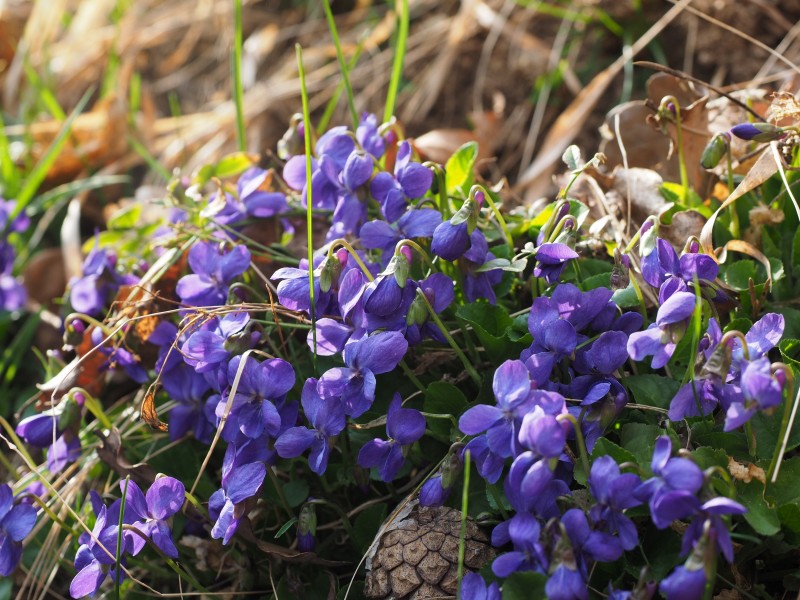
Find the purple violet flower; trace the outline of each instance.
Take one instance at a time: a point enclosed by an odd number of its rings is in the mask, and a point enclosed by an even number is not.
[[[257,167],[252,167],[243,173],[239,178],[237,184],[238,196],[250,217],[265,218],[284,213],[289,210],[286,197],[283,193],[265,191],[260,189],[270,173]]]
[[[396,392],[389,406],[387,416],[386,429],[389,441],[376,438],[364,445],[359,452],[358,459],[358,464],[366,468],[377,467],[382,481],[388,482],[393,480],[404,464],[404,448],[412,444],[424,435],[426,423],[424,416],[418,410],[402,408],[402,399]]]
[[[419,163],[411,161],[412,149],[409,141],[404,141],[399,145],[394,168],[394,175],[387,172],[381,172],[376,175],[371,184],[370,189],[371,195],[378,201],[385,219],[390,223],[397,221],[406,211],[408,200],[420,198],[429,190],[433,180],[433,174],[431,170]]]
[[[378,130],[378,121],[375,114],[364,112],[361,116],[356,132],[356,138],[363,149],[377,159],[381,158],[385,151],[386,140],[380,134]]]
[[[501,592],[498,582],[494,582],[488,585],[480,574],[472,572],[466,572],[461,582],[460,595],[461,600],[501,600]]]
[[[543,243],[536,250],[536,264],[534,268],[533,275],[536,277],[544,278],[548,285],[551,285],[557,281],[569,261],[578,258],[578,253],[564,243]]]
[[[180,510],[185,499],[185,488],[183,483],[172,477],[162,477],[155,480],[145,495],[134,481],[120,482],[121,491],[125,492],[127,486],[126,503],[126,512],[130,511],[135,520],[133,526],[144,534],[162,551],[171,558],[178,558],[178,552],[172,539],[172,535],[167,520]],[[144,544],[144,540],[133,532],[125,532],[131,539],[132,554],[136,556]]]
[[[326,470],[333,438],[339,435],[344,429],[346,425],[345,411],[340,401],[336,399],[324,400],[317,392],[318,379],[308,378],[304,384],[301,397],[301,402],[305,416],[312,428],[307,428],[302,426],[292,427],[283,432],[275,443],[275,448],[279,456],[286,458],[295,458],[311,447],[311,452],[309,456],[309,468],[318,475],[322,475]]]
[[[700,565],[695,568],[691,568],[681,565],[676,568],[673,572],[660,583],[659,589],[666,596],[667,600],[700,600],[704,597],[707,579],[704,567]]]
[[[633,333],[629,336],[627,347],[628,352],[631,358],[636,361],[641,361],[647,356],[653,355],[651,366],[655,369],[665,366],[672,356],[679,341],[685,332],[689,320],[695,309],[696,298],[694,292],[678,291],[671,295],[660,307],[657,313],[656,323],[650,325],[647,330]]]
[[[368,410],[374,401],[376,384],[376,375],[389,372],[396,367],[408,349],[408,342],[401,333],[394,331],[377,333],[359,340],[347,342],[343,352],[343,358],[346,366],[329,369],[318,381],[318,391],[321,397],[328,401],[340,397],[344,404],[346,415],[356,418]]]
[[[229,250],[224,252],[220,250],[219,245],[209,242],[200,242],[191,247],[189,252],[188,261],[193,273],[182,277],[177,283],[176,291],[184,305],[201,307],[219,305],[224,305],[227,299],[229,284],[249,268],[251,258],[249,250],[243,245],[238,245]]]
[[[211,538],[216,539],[222,539],[223,545],[227,545],[238,528],[241,519],[246,513],[245,502],[256,495],[262,484],[266,475],[266,466],[261,462],[255,462],[242,465],[232,470],[227,480],[223,482],[223,488],[212,495],[209,500],[209,515],[216,520],[211,532]]]
[[[114,508],[109,509],[100,502],[94,508],[97,516],[91,535],[83,536],[75,557],[75,568],[77,572],[70,585],[70,595],[74,598],[81,598],[94,595],[109,575],[115,581],[124,578],[124,571],[115,569],[119,524],[108,522],[109,516],[114,514]],[[123,544],[120,553],[124,560],[124,554],[130,551],[130,537],[123,534],[122,539]]]
[[[21,558],[22,552],[22,540],[32,531],[37,519],[37,510],[29,504],[20,502],[14,503],[14,497],[11,487],[7,484],[1,484],[0,489],[0,576],[7,577],[15,570]]]

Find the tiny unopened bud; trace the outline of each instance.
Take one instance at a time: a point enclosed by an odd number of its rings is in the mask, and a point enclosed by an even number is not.
[[[727,153],[730,141],[730,133],[721,133],[714,136],[705,147],[701,156],[700,163],[704,169],[711,169],[715,167]]]
[[[783,128],[767,123],[742,123],[731,128],[730,133],[738,138],[749,141],[762,142],[767,142],[779,139],[785,136],[786,132]]]
[[[66,324],[64,334],[64,343],[68,346],[78,346],[82,342],[86,328],[85,323],[79,319],[75,319]]]
[[[297,537],[298,549],[303,552],[307,552],[312,551],[314,547],[317,524],[317,517],[314,504],[307,503],[302,506],[298,519]]]
[[[286,160],[292,156],[303,154],[305,150],[303,117],[299,114],[294,114],[291,119],[289,127],[277,144],[277,149],[278,155],[282,160]]]
[[[409,278],[411,253],[410,249],[404,245],[395,253],[386,269],[386,273],[393,273],[395,280],[400,288],[404,288]]]
[[[342,264],[335,255],[333,256],[326,256],[319,268],[319,277],[320,289],[323,293],[327,292],[338,283],[339,276],[342,270]]]
[[[80,424],[82,403],[80,405],[77,403],[75,396],[79,394],[75,394],[72,396],[67,396],[63,401],[62,399],[63,408],[61,408],[61,412],[58,418],[58,429],[63,431],[69,429],[77,429],[77,425]],[[81,394],[81,399],[84,399]]]
[[[719,343],[703,366],[700,375],[705,378],[711,376],[715,376],[719,378],[723,381],[727,378],[732,360],[732,353],[730,347],[725,343]]]

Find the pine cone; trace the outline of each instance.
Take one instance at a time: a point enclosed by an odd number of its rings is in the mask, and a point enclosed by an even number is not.
[[[447,507],[436,508],[415,506],[406,516],[402,516],[384,528],[379,540],[368,552],[365,594],[368,598],[391,600],[421,600],[429,598],[455,597],[457,590],[457,575],[459,540],[462,514],[459,510]],[[465,543],[465,570],[479,570],[496,555],[486,536],[472,519],[467,519]]]

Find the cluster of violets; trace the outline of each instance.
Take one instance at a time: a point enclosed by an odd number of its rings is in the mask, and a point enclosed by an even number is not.
[[[182,508],[185,498],[185,487],[179,480],[164,476],[156,479],[145,494],[133,480],[120,481],[122,496],[108,507],[94,490],[90,491],[90,501],[95,517],[93,530],[83,532],[78,540],[79,545],[75,558],[75,568],[77,572],[70,585],[70,593],[73,598],[93,596],[107,577],[116,582],[125,578],[126,555],[137,556],[148,542],[169,558],[178,558],[178,552],[173,541],[169,521]]]
[[[265,190],[268,172],[255,166],[240,176],[235,193],[221,189],[200,213],[209,219],[208,238],[193,244],[188,253],[189,271],[176,284],[182,326],[163,319],[146,341],[159,349],[154,373],[175,406],[169,414],[171,440],[190,434],[208,444],[218,433],[225,446],[219,488],[208,500],[212,537],[228,545],[258,498],[268,472],[281,460],[306,456],[309,470],[322,476],[347,424],[372,410],[377,397],[391,398],[385,413],[385,433],[358,448],[357,463],[387,483],[404,473],[409,448],[426,434],[426,416],[404,405],[400,393],[378,394],[379,376],[401,367],[406,353],[426,340],[440,344],[453,343],[439,318],[456,300],[495,302],[504,267],[479,223],[492,223],[484,191],[475,186],[456,209],[436,204],[430,192],[437,168],[414,161],[412,146],[366,114],[355,133],[337,126],[317,139],[308,181],[299,123],[282,142],[284,192]],[[582,472],[594,501],[589,509],[570,499],[579,466],[630,401],[622,380],[625,363],[649,359],[654,370],[666,366],[695,316],[727,297],[715,283],[718,264],[691,242],[680,256],[648,220],[640,233],[639,258],[643,280],[655,289],[659,304],[655,321],[645,329],[642,315],[620,310],[607,287],[584,291],[558,279],[575,258],[579,221],[562,200],[522,256],[533,259],[533,274],[548,290],[534,299],[527,319],[532,345],[493,373],[494,405],[474,404],[457,421],[463,437],[420,489],[422,505],[443,505],[458,481],[467,450],[480,475],[489,483],[501,482],[514,516],[494,528],[492,544],[508,550],[493,560],[492,571],[500,580],[520,570],[545,573],[550,599],[588,598],[589,573],[596,562],[613,562],[638,545],[637,525],[624,512],[647,504],[653,525],[662,530],[678,519],[689,522],[682,539],[685,563],[659,584],[667,598],[701,598],[717,553],[733,560],[727,516],[744,512],[742,505],[714,493],[710,475],[673,447],[673,438],[659,437],[649,473],[602,455]],[[281,216],[308,203],[331,216],[325,246],[294,267],[279,268],[272,276],[280,305],[314,321],[307,337],[308,349],[338,365],[303,381],[288,361],[268,355],[263,325],[241,304],[243,279],[253,265],[250,250],[229,233],[253,219]],[[759,410],[769,411],[781,402],[787,382],[786,368],[766,358],[783,333],[783,317],[768,313],[746,333],[723,331],[713,317],[699,345],[697,370],[673,399],[668,415],[672,421],[724,411],[726,431],[740,427]],[[177,556],[168,521],[183,505],[185,490],[180,481],[162,476],[144,494],[134,481],[121,482],[126,501],[122,516],[119,500],[109,507],[92,494],[95,526],[81,537],[71,591],[75,598],[94,594],[109,574],[114,581],[118,533],[123,528],[121,555],[137,556],[148,540],[170,558]],[[21,421],[16,431],[28,444],[47,449],[48,467],[54,474],[79,457],[83,396],[73,393],[51,410]],[[70,306],[88,317],[102,315],[120,287],[137,282],[135,277],[118,273],[113,252],[95,247],[86,259],[82,276],[71,283]],[[19,544],[32,527],[7,526],[8,515],[32,508],[20,501],[12,508],[0,487],[0,566],[9,573],[19,560]],[[104,345],[107,368],[121,370],[140,384],[153,378],[124,344]],[[462,581],[463,599],[500,598],[500,584],[470,573]],[[300,550],[314,549],[314,519],[307,504],[302,510],[297,535]],[[634,597],[652,597],[657,585],[642,580]],[[380,166],[392,145],[397,151],[389,171]],[[68,332],[84,333],[82,320],[67,323]],[[632,591],[608,590],[609,597],[624,600]],[[630,256],[623,256],[617,267],[630,267]]]

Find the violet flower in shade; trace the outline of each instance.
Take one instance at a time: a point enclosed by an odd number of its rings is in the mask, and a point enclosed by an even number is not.
[[[284,213],[289,210],[286,197],[283,193],[266,191],[260,189],[268,177],[268,171],[256,167],[252,167],[243,173],[239,178],[237,184],[238,195],[246,210],[249,215],[258,218],[265,218]]]
[[[411,249],[407,246],[402,246],[399,252],[394,254],[386,269],[373,281],[367,284],[363,294],[364,300],[364,312],[382,317],[390,316],[399,308],[403,300],[404,289],[408,284],[408,275],[411,259]]]
[[[768,411],[776,407],[782,402],[784,389],[787,382],[785,372],[780,370],[773,373],[771,364],[767,358],[763,356],[747,363],[741,374],[740,385],[742,394],[727,406],[724,430],[730,431],[743,425],[758,411]]]
[[[245,502],[257,494],[266,476],[266,465],[260,461],[241,465],[231,471],[221,490],[217,490],[209,499],[209,515],[216,520],[211,531],[211,538],[216,539],[222,539],[223,545],[227,545],[238,528],[242,517],[246,514]]]
[[[214,432],[214,427],[211,421],[206,416],[206,401],[211,388],[206,378],[188,365],[180,363],[169,371],[169,375],[161,379],[164,390],[178,404],[169,412],[169,436],[172,441],[178,440],[186,435],[191,431],[196,439],[205,443],[210,443]]]
[[[536,262],[533,273],[533,276],[543,278],[549,286],[558,281],[561,274],[571,259],[572,260],[578,258],[578,253],[564,243],[543,243],[536,250]]]
[[[498,577],[505,578],[518,571],[535,571],[542,572],[546,562],[540,543],[541,528],[537,518],[525,512],[517,512],[509,522],[503,534],[508,538],[500,541],[493,533],[492,538],[493,545],[498,545],[497,542],[511,543],[514,549],[499,556],[492,562],[492,571]]]
[[[167,521],[180,510],[185,499],[185,488],[183,483],[172,477],[160,477],[154,481],[145,495],[135,482],[131,480],[120,482],[120,487],[126,498],[126,512],[130,510],[131,516],[135,519],[133,526],[149,538],[165,554],[172,558],[178,558],[178,552],[172,539],[171,531]],[[132,554],[136,556],[144,544],[144,539],[132,532],[125,532],[131,539]]]
[[[318,380],[314,378],[308,378],[304,384],[301,396],[301,402],[305,416],[311,428],[299,426],[290,428],[283,432],[275,443],[275,448],[279,456],[283,458],[293,458],[299,456],[308,449],[311,449],[308,461],[310,470],[321,476],[326,470],[333,439],[343,431],[346,425],[345,411],[340,401],[336,399],[322,399],[317,390]]]
[[[408,312],[407,320],[406,337],[411,345],[415,345],[419,343],[427,336],[443,344],[447,343],[446,339],[439,326],[430,321],[430,315],[429,311],[420,298],[415,298]],[[455,297],[453,280],[441,273],[434,273],[417,284],[436,314],[441,314],[453,301]]]
[[[222,434],[223,439],[230,442],[235,440],[240,433],[249,438],[259,438],[264,432],[273,438],[278,434],[281,424],[281,419],[275,404],[280,401],[294,386],[296,378],[293,368],[287,361],[277,358],[269,359],[259,363],[252,358],[244,359],[240,356],[235,356],[228,364],[228,382],[234,382],[242,360],[247,360],[241,371],[241,375]],[[222,419],[227,403],[227,398],[217,403],[216,416]]]
[[[359,340],[348,342],[343,351],[343,358],[346,366],[329,369],[319,380],[317,387],[320,396],[326,400],[341,398],[347,415],[356,418],[368,410],[374,401],[376,384],[376,375],[392,371],[402,359],[408,348],[408,342],[400,332],[391,331],[377,333]]]
[[[669,436],[662,436],[657,439],[651,464],[653,476],[633,490],[633,495],[639,500],[648,502],[653,523],[660,529],[666,528],[674,521],[695,515],[702,505],[696,496],[704,484],[704,475],[700,468],[690,459],[681,457],[671,457],[672,445]]]
[[[411,161],[412,153],[412,147],[408,141],[404,141],[399,145],[394,168],[394,175],[387,172],[381,172],[376,175],[371,184],[370,189],[371,195],[377,200],[380,205],[382,213],[389,223],[393,223],[399,219],[407,209],[408,200],[420,198],[429,190],[433,180],[433,174],[431,170],[419,163]]]
[[[703,564],[697,565],[683,565],[676,567],[671,574],[661,581],[659,588],[661,592],[665,595],[667,600],[700,600],[704,598],[707,580],[707,576]]]
[[[638,536],[636,526],[622,511],[642,504],[641,500],[632,495],[630,491],[641,485],[641,480],[637,475],[630,473],[621,473],[620,468],[612,457],[605,455],[594,460],[588,479],[589,488],[597,503],[590,508],[589,515],[593,528],[583,546],[584,551],[597,561],[612,562],[618,559],[623,553],[636,547],[638,543]]]
[[[128,376],[134,381],[138,383],[145,383],[148,379],[147,371],[143,365],[140,357],[136,354],[117,342],[110,340],[104,342],[106,335],[100,327],[96,327],[91,330],[90,336],[92,342],[106,358],[101,369],[117,370],[121,367]]]
[[[68,286],[70,304],[75,311],[89,315],[96,315],[100,314],[121,285],[136,283],[137,277],[130,275],[118,275],[115,270],[116,256],[104,249],[98,247],[97,243],[85,258],[82,268],[82,276],[71,279]]]
[[[358,453],[358,465],[367,468],[377,467],[382,481],[388,482],[393,480],[402,467],[405,461],[404,448],[414,443],[424,435],[426,424],[425,418],[418,410],[402,408],[402,399],[396,392],[388,408],[387,416],[386,429],[389,439],[385,440],[376,438],[364,445]]]
[[[532,384],[529,372],[520,360],[506,360],[495,372],[492,385],[496,402],[495,406],[480,404],[473,406],[463,413],[459,419],[459,429],[467,435],[476,435],[485,432],[489,448],[502,459],[513,456],[517,434],[523,418],[533,407],[531,400]]]
[[[13,276],[14,256],[14,250],[12,246],[3,240],[0,244],[0,310],[14,311],[23,308],[27,300],[27,292],[25,287]]]
[[[116,560],[119,524],[108,522],[109,514],[113,509],[109,509],[99,501],[99,509],[95,507],[97,516],[91,536],[83,536],[75,557],[75,568],[77,572],[70,585],[70,595],[74,598],[81,598],[94,595],[108,576],[114,581],[121,580],[124,576],[122,569],[115,569]],[[124,565],[124,554],[130,551],[130,537],[122,535],[122,546],[119,552]]]
[[[574,352],[577,345],[578,337],[575,327],[566,319],[561,317],[557,305],[552,298],[541,296],[534,300],[528,318],[528,328],[533,337],[533,342],[530,348],[523,352],[521,357],[525,362],[526,366],[537,385],[545,384],[557,363]]]
[[[442,475],[438,474],[428,479],[423,485],[419,494],[419,501],[421,506],[430,507],[439,507],[444,505],[452,491],[452,487],[444,487],[442,480]]]
[[[379,159],[384,155],[386,140],[379,134],[377,116],[371,113],[364,112],[361,116],[359,123],[356,130],[356,138],[361,147],[375,158]]]
[[[227,251],[221,251],[218,244],[207,242],[199,242],[190,249],[188,259],[189,265],[193,273],[182,277],[177,283],[176,291],[184,305],[201,307],[219,305],[224,305],[227,299],[229,286],[232,281],[243,273],[249,268],[251,258],[249,250],[243,245],[238,245]]]
[[[743,514],[747,511],[744,506],[726,497],[716,497],[707,501],[701,506],[697,515],[684,533],[682,540],[682,554],[688,554],[702,538],[705,532],[715,542],[718,549],[729,563],[733,563],[734,549],[727,523],[723,519],[723,515]]]
[[[528,412],[523,418],[519,429],[518,438],[520,445],[525,448],[533,451],[535,455],[545,458],[558,458],[563,452],[566,441],[568,422],[559,423],[554,415],[545,413],[541,406],[536,406],[533,410]],[[543,394],[548,392],[538,392]]]
[[[460,588],[460,598],[463,600],[501,600],[501,592],[498,582],[493,582],[487,586],[486,582],[480,574],[473,572],[466,572],[463,577]]]
[[[0,576],[7,577],[15,570],[21,558],[22,552],[22,540],[32,531],[37,519],[37,510],[29,504],[21,502],[15,503],[11,487],[7,484],[1,484],[0,489]]]
[[[641,361],[647,356],[653,356],[651,364],[652,368],[657,369],[666,365],[674,352],[678,341],[683,337],[690,318],[695,310],[696,296],[691,292],[678,291],[669,297],[659,308],[655,322],[647,330],[640,332],[635,332],[629,336],[627,347],[628,352],[631,358],[636,361]]]
[[[484,235],[480,230],[476,229],[470,236],[471,245],[458,262],[458,266],[463,276],[463,289],[465,297],[471,303],[483,298],[491,304],[496,304],[496,295],[493,288],[502,281],[503,271],[499,268],[486,268],[489,270],[482,270],[486,264],[498,257],[488,250],[488,243]]]

